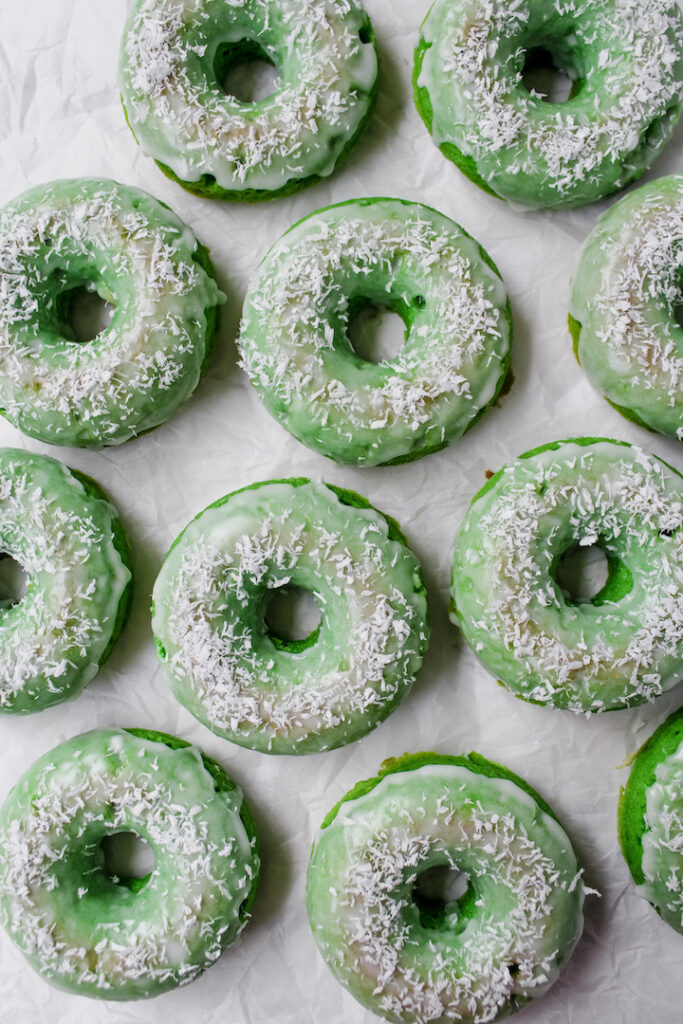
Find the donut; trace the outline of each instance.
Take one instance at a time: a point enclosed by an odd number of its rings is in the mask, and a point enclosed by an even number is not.
[[[302,478],[259,483],[235,492],[208,507],[187,526],[171,548],[154,585],[152,626],[165,675],[176,698],[213,732],[243,746],[273,754],[305,754],[334,748],[362,737],[386,718],[409,692],[428,643],[427,602],[420,567],[396,523],[353,492]],[[269,630],[264,617],[275,593],[294,586],[313,594],[322,614],[320,626],[304,639],[289,642]]]
[[[508,374],[512,328],[508,297],[497,269],[481,246],[456,224],[430,207],[393,199],[360,199],[319,210],[292,227],[267,253],[250,284],[245,302],[239,342],[241,363],[269,412],[299,441],[343,464],[376,465],[412,460],[442,448],[468,430],[500,392]],[[403,319],[407,330],[404,348],[394,359],[374,364],[359,358],[349,342],[348,327],[354,316],[367,304],[386,305]]]
[[[676,174],[648,183],[619,201],[602,216],[583,246],[573,285],[569,321],[577,358],[594,386],[622,415],[649,429],[683,440],[683,359],[680,354],[683,330],[676,317],[681,303],[680,281],[683,268],[683,174]]]
[[[235,940],[245,925],[255,893],[259,870],[257,839],[252,819],[241,792],[220,765],[183,740],[150,730],[101,728],[65,741],[35,762],[13,787],[0,811],[0,919],[13,942],[45,981],[73,993],[110,1000],[128,1000],[153,996],[196,979]],[[131,831],[148,844],[154,855],[154,871],[140,879],[123,879],[108,873],[102,843],[108,836]]]
[[[618,826],[620,845],[639,894],[652,904],[664,921],[683,935],[683,708],[678,708],[654,733],[635,755],[627,785],[622,789],[618,813]]]
[[[414,82],[416,105],[437,147],[475,183],[494,196],[525,206],[550,208],[584,206],[622,188],[642,175],[667,143],[678,120],[683,92],[683,14],[676,0],[510,0],[435,0],[424,22],[415,55]],[[573,82],[568,102],[552,102],[524,84],[525,69],[544,56]]]
[[[153,157],[163,173],[189,191],[207,198],[253,201],[284,196],[329,176],[362,135],[371,115],[377,92],[378,59],[373,28],[363,8],[350,0],[142,0],[134,0],[124,31],[120,56],[120,87],[126,120],[144,152]],[[257,58],[277,68],[280,81],[273,94],[253,103],[243,102],[225,92],[221,83],[229,68]]]
[[[47,183],[27,191],[0,211],[0,412],[22,432],[47,443],[93,448],[119,444],[166,421],[193,392],[207,364],[215,333],[218,304],[225,299],[216,286],[207,250],[198,243],[192,231],[172,211],[143,191],[103,179],[78,178]],[[110,324],[90,342],[76,342],[69,323],[70,307],[76,290],[85,287],[115,307]]]
[[[131,595],[131,562],[127,539],[115,508],[93,480],[49,457],[9,448],[0,448],[0,551],[23,567],[27,580],[26,594],[18,602],[0,607],[0,713],[24,714],[38,711],[77,696],[90,682],[108,656],[127,618]]]
[[[458,536],[453,559],[451,617],[484,667],[515,695],[531,702],[583,713],[607,711],[649,702],[675,685],[683,675],[683,481],[680,474],[652,454],[622,442],[592,437],[547,444],[521,456],[496,473],[473,499]],[[564,554],[596,544],[606,555],[609,576],[603,588],[589,601],[575,601],[558,580],[558,566]]]
[[[546,802],[522,779],[475,753],[456,757],[423,752],[386,761],[377,777],[358,783],[327,815],[313,845],[306,883],[307,910],[316,945],[337,979],[362,1004],[386,1019],[407,1024],[491,1022],[546,993],[571,955],[582,929],[584,889],[572,844]],[[467,885],[460,899],[429,900],[420,889],[420,877],[451,868]]]

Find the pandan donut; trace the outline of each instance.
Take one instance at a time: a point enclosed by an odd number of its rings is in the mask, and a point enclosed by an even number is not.
[[[517,696],[529,701],[583,713],[611,710],[650,702],[682,680],[683,670],[683,482],[679,473],[651,454],[622,442],[590,438],[548,444],[517,458],[495,474],[473,499],[456,542],[452,574],[452,616],[483,666]],[[563,556],[574,549],[596,544],[607,557],[608,577],[604,587],[588,602],[575,601],[558,581],[558,566]]]
[[[46,456],[6,448],[0,449],[0,553],[11,556],[23,568],[27,579],[26,593],[18,602],[0,607],[0,713],[32,713],[76,696],[90,683],[107,657],[127,618],[131,594],[131,567],[128,543],[117,512],[94,481]]]
[[[303,754],[330,749],[359,739],[384,720],[408,694],[428,643],[427,604],[420,566],[396,524],[355,493],[301,478],[260,483],[236,492],[209,506],[185,528],[170,550],[155,583],[153,595],[153,631],[166,677],[177,699],[213,732],[244,746],[274,754]],[[323,615],[319,627],[305,639],[289,642],[269,631],[264,617],[275,592],[296,586],[313,594]]]
[[[203,197],[252,201],[286,195],[326,177],[357,142],[369,121],[377,90],[378,61],[374,33],[365,11],[352,0],[145,0],[136,0],[128,17],[120,50],[120,86],[126,118],[143,151],[154,158],[161,170],[188,190]],[[271,95],[249,104],[225,93],[220,82],[231,67],[256,58],[275,66],[279,74],[279,85]]]
[[[358,783],[327,815],[315,839],[308,869],[306,896],[309,919],[318,948],[337,979],[362,1004],[388,1020],[406,1024],[491,1022],[543,995],[556,980],[582,932],[584,889],[572,845],[550,808],[529,785],[509,771],[475,753],[458,757],[423,753],[386,761],[377,777]],[[467,886],[459,899],[435,900],[419,886],[422,876],[447,868],[460,873]]]
[[[570,323],[576,355],[594,386],[626,417],[646,427],[683,440],[683,329],[677,318],[681,305],[681,283],[683,279],[683,174],[676,174],[649,183],[617,202],[602,216],[584,244],[572,289]]]
[[[109,180],[83,178],[46,183],[22,194],[0,212],[0,411],[22,432],[47,443],[93,448],[119,444],[166,421],[193,392],[205,367],[213,344],[218,304],[224,300],[215,282],[207,250],[198,243],[192,231],[167,207],[144,192]],[[90,342],[76,342],[69,323],[69,311],[76,289],[90,288],[115,308],[110,324]]]
[[[509,368],[512,325],[507,292],[496,268],[483,248],[456,224],[430,207],[394,199],[360,199],[321,209],[293,226],[267,253],[250,284],[244,308],[239,344],[242,364],[269,412],[299,441],[337,461],[357,465],[378,465],[415,459],[442,448],[468,430],[500,393]],[[374,303],[392,308],[406,323],[405,347],[394,359],[374,364],[359,358],[348,339],[348,324],[362,307]]]
[[[128,1000],[153,996],[196,979],[235,940],[245,925],[255,893],[259,870],[257,841],[252,818],[240,791],[221,766],[184,741],[152,730],[105,728],[85,733],[57,746],[41,758],[17,781],[0,810],[0,918],[10,937],[34,969],[49,983],[74,993],[110,1000]],[[108,874],[102,844],[109,835],[131,831],[148,844],[154,855],[153,872],[140,879],[124,879]]]
[[[618,814],[618,825],[620,845],[640,895],[651,903],[663,919],[677,931],[683,934],[683,707],[671,715],[639,750],[633,762],[628,782],[622,791]]]
[[[478,185],[499,198],[534,207],[575,207],[593,202],[633,182],[652,164],[672,134],[679,116],[683,89],[683,14],[676,0],[514,0],[436,0],[425,19],[415,57],[414,80],[416,105],[437,147]],[[524,69],[541,53],[574,82],[570,96],[565,103],[552,102],[525,86]]]

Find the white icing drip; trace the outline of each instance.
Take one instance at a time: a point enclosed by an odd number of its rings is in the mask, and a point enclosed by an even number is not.
[[[364,15],[351,0],[244,0],[230,3],[232,22],[226,22],[226,4],[208,0],[140,0],[132,13],[122,47],[122,92],[131,126],[148,153],[171,167],[182,180],[196,181],[207,172],[226,190],[279,188],[290,179],[331,173],[340,151],[333,147],[341,135],[350,142],[368,107],[377,72],[375,47],[358,39]],[[282,87],[266,102],[249,106],[221,93],[207,71],[197,74],[197,58],[205,58],[222,42],[221,31],[236,43],[246,38],[260,42],[281,67]]]
[[[677,476],[644,450],[599,443],[588,447],[566,445],[511,464],[492,492],[482,498],[486,511],[474,504],[458,541],[460,565],[453,585],[468,640],[478,654],[491,644],[497,671],[506,677],[502,651],[514,656],[513,687],[529,699],[549,703],[559,694],[575,712],[598,711],[620,699],[634,703],[652,700],[679,680],[683,647],[683,490]],[[589,546],[599,540],[607,546],[615,539],[635,571],[634,589],[615,605],[583,606],[583,617],[573,616],[550,576],[551,560],[574,542]],[[457,574],[474,575],[477,592],[472,604],[466,592],[458,590]],[[562,537],[559,552],[554,548],[555,537]],[[661,535],[676,531],[671,538]]]
[[[0,824],[0,877],[2,881],[2,921],[23,952],[46,978],[68,985],[94,988],[104,994],[138,984],[148,989],[137,994],[154,994],[155,987],[189,983],[219,956],[227,941],[233,941],[245,923],[238,918],[259,862],[239,817],[241,791],[217,794],[196,750],[171,751],[160,744],[130,736],[118,730],[100,730],[69,741],[48,754],[40,777],[31,772],[18,783],[4,807]],[[72,884],[74,902],[102,899],[96,887],[92,897],[87,874],[77,896],[73,879],[69,882],[66,875],[76,850],[86,860],[97,863],[91,836],[133,829],[145,837],[155,851],[156,863],[153,875],[134,901],[148,911],[133,906],[108,920],[89,920],[85,908],[72,916],[62,907],[63,919],[51,892],[57,887],[57,869],[64,875],[60,888],[60,901],[69,895],[61,889]]]

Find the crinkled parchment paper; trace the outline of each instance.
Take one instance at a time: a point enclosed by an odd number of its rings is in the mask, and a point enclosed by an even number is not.
[[[375,773],[382,759],[408,750],[479,751],[527,778],[553,805],[575,843],[589,883],[603,894],[586,900],[586,930],[573,958],[549,997],[522,1013],[526,1024],[670,1024],[683,1018],[683,937],[670,930],[636,894],[618,849],[615,827],[618,794],[628,772],[619,766],[683,698],[679,689],[649,707],[586,719],[525,704],[504,691],[480,668],[447,618],[449,559],[455,532],[486,471],[542,442],[583,433],[616,437],[643,444],[683,470],[683,449],[626,422],[592,391],[573,358],[566,323],[569,282],[580,247],[602,207],[567,213],[520,213],[478,190],[435,150],[413,106],[410,82],[413,46],[430,0],[366,0],[382,53],[381,97],[368,133],[339,175],[292,198],[251,207],[202,201],[173,186],[139,150],[123,120],[116,84],[117,51],[125,15],[124,0],[0,0],[0,204],[39,182],[64,176],[103,175],[145,188],[175,209],[211,249],[228,302],[223,311],[220,344],[208,376],[177,417],[150,435],[102,453],[48,447],[23,437],[2,420],[0,443],[46,452],[97,478],[116,502],[131,536],[137,570],[133,615],[106,667],[78,700],[28,718],[0,718],[0,798],[34,759],[65,738],[100,725],[157,727],[196,742],[220,761],[245,789],[259,825],[263,848],[262,889],[244,936],[197,983],[150,1001],[128,1004],[101,1003],[51,990],[25,963],[3,934],[0,938],[0,1015],[12,1024],[157,1024],[371,1024],[375,1019],[342,990],[316,953],[304,910],[305,869],[313,835],[328,808],[358,779]],[[259,479],[309,474],[359,491],[399,520],[425,567],[434,629],[431,648],[411,697],[373,734],[348,748],[311,757],[272,758],[239,748],[212,735],[173,700],[157,665],[149,625],[149,594],[166,548],[192,515],[223,494]],[[463,441],[419,462],[396,468],[356,470],[337,466],[296,443],[265,413],[235,362],[234,338],[247,281],[267,247],[294,221],[316,208],[348,198],[378,194],[421,200],[449,214],[484,244],[502,271],[512,297],[515,321],[514,388]],[[654,175],[681,168],[683,130],[679,130]]]

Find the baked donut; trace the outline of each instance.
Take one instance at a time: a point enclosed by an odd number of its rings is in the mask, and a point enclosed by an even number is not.
[[[414,78],[416,105],[437,147],[474,182],[492,194],[511,202],[538,207],[569,207],[589,204],[635,181],[654,161],[670,137],[678,120],[683,92],[683,14],[676,0],[514,0],[435,0],[424,21],[415,57]],[[568,102],[551,102],[524,84],[525,66],[540,52],[574,82]]]
[[[166,677],[177,699],[212,731],[239,744],[268,753],[302,754],[331,749],[358,739],[384,720],[409,692],[428,642],[427,603],[420,567],[396,523],[353,492],[300,478],[254,484],[209,506],[185,528],[168,553],[153,590],[153,630]],[[285,587],[299,587],[313,594],[323,615],[319,627],[303,640],[288,642],[269,631],[265,618],[270,599]]]
[[[588,437],[545,445],[521,456],[496,473],[473,499],[457,539],[453,560],[451,617],[484,667],[515,695],[529,701],[583,713],[606,711],[649,702],[680,681],[683,669],[683,481],[679,473],[649,453],[621,442]],[[575,548],[597,545],[607,557],[608,577],[604,587],[588,602],[576,602],[558,581],[558,562]]]
[[[0,450],[0,551],[16,560],[27,576],[26,594],[17,602],[0,609],[0,713],[24,714],[38,711],[78,695],[89,684],[108,655],[126,620],[131,600],[131,561],[128,543],[117,512],[93,480],[51,458],[5,447]]]
[[[259,870],[256,832],[241,792],[220,765],[186,742],[152,730],[95,729],[67,741],[41,757],[14,785],[0,811],[0,920],[23,955],[47,982],[74,993],[111,1000],[127,1000],[153,996],[196,979],[237,936],[245,925],[255,893]],[[101,842],[120,832],[133,832],[150,846],[156,862],[150,875],[133,881],[108,874]]]
[[[681,303],[680,281],[683,270],[683,174],[675,174],[652,182],[629,194],[604,213],[584,244],[572,289],[569,321],[577,358],[595,387],[621,414],[645,427],[683,440],[683,330],[676,317]]]
[[[225,299],[217,287],[208,253],[191,231],[172,211],[143,191],[105,179],[80,178],[53,182],[28,190],[0,211],[0,411],[22,432],[47,443],[93,448],[121,443],[166,421],[191,394],[205,369],[213,345],[218,304]],[[90,342],[76,342],[69,324],[69,308],[76,289],[90,288],[115,308],[110,324]]]
[[[618,826],[620,845],[639,894],[651,903],[663,919],[678,932],[683,934],[683,707],[668,717],[641,748],[633,760],[628,782],[622,791],[618,814]]]
[[[496,398],[504,384],[509,369],[512,324],[507,293],[496,267],[482,247],[456,224],[430,207],[394,199],[358,199],[319,210],[292,227],[267,253],[250,284],[245,302],[239,343],[241,363],[269,412],[299,441],[337,461],[360,466],[410,461],[442,448],[468,430]],[[358,357],[349,340],[348,326],[361,307],[374,303],[390,307],[407,325],[403,350],[392,360],[373,364]]]
[[[136,0],[130,11],[121,44],[120,79],[122,99],[128,123],[144,151],[153,157],[163,172],[191,192],[204,197],[253,201],[286,195],[328,176],[361,136],[368,123],[376,97],[378,65],[375,39],[370,20],[354,0]],[[280,76],[279,86],[266,98],[249,103],[226,94],[221,83],[230,67],[256,58],[275,66]]]
[[[377,777],[359,783],[328,813],[314,842],[308,870],[306,895],[309,920],[320,952],[337,979],[362,1004],[389,1021],[410,1023],[435,1021],[468,1024],[497,1020],[545,993],[558,977],[582,932],[584,888],[571,843],[548,805],[520,777],[474,753],[459,758],[424,752],[386,761]],[[467,883],[462,896],[449,900],[429,899],[419,882],[426,874],[449,868]]]

